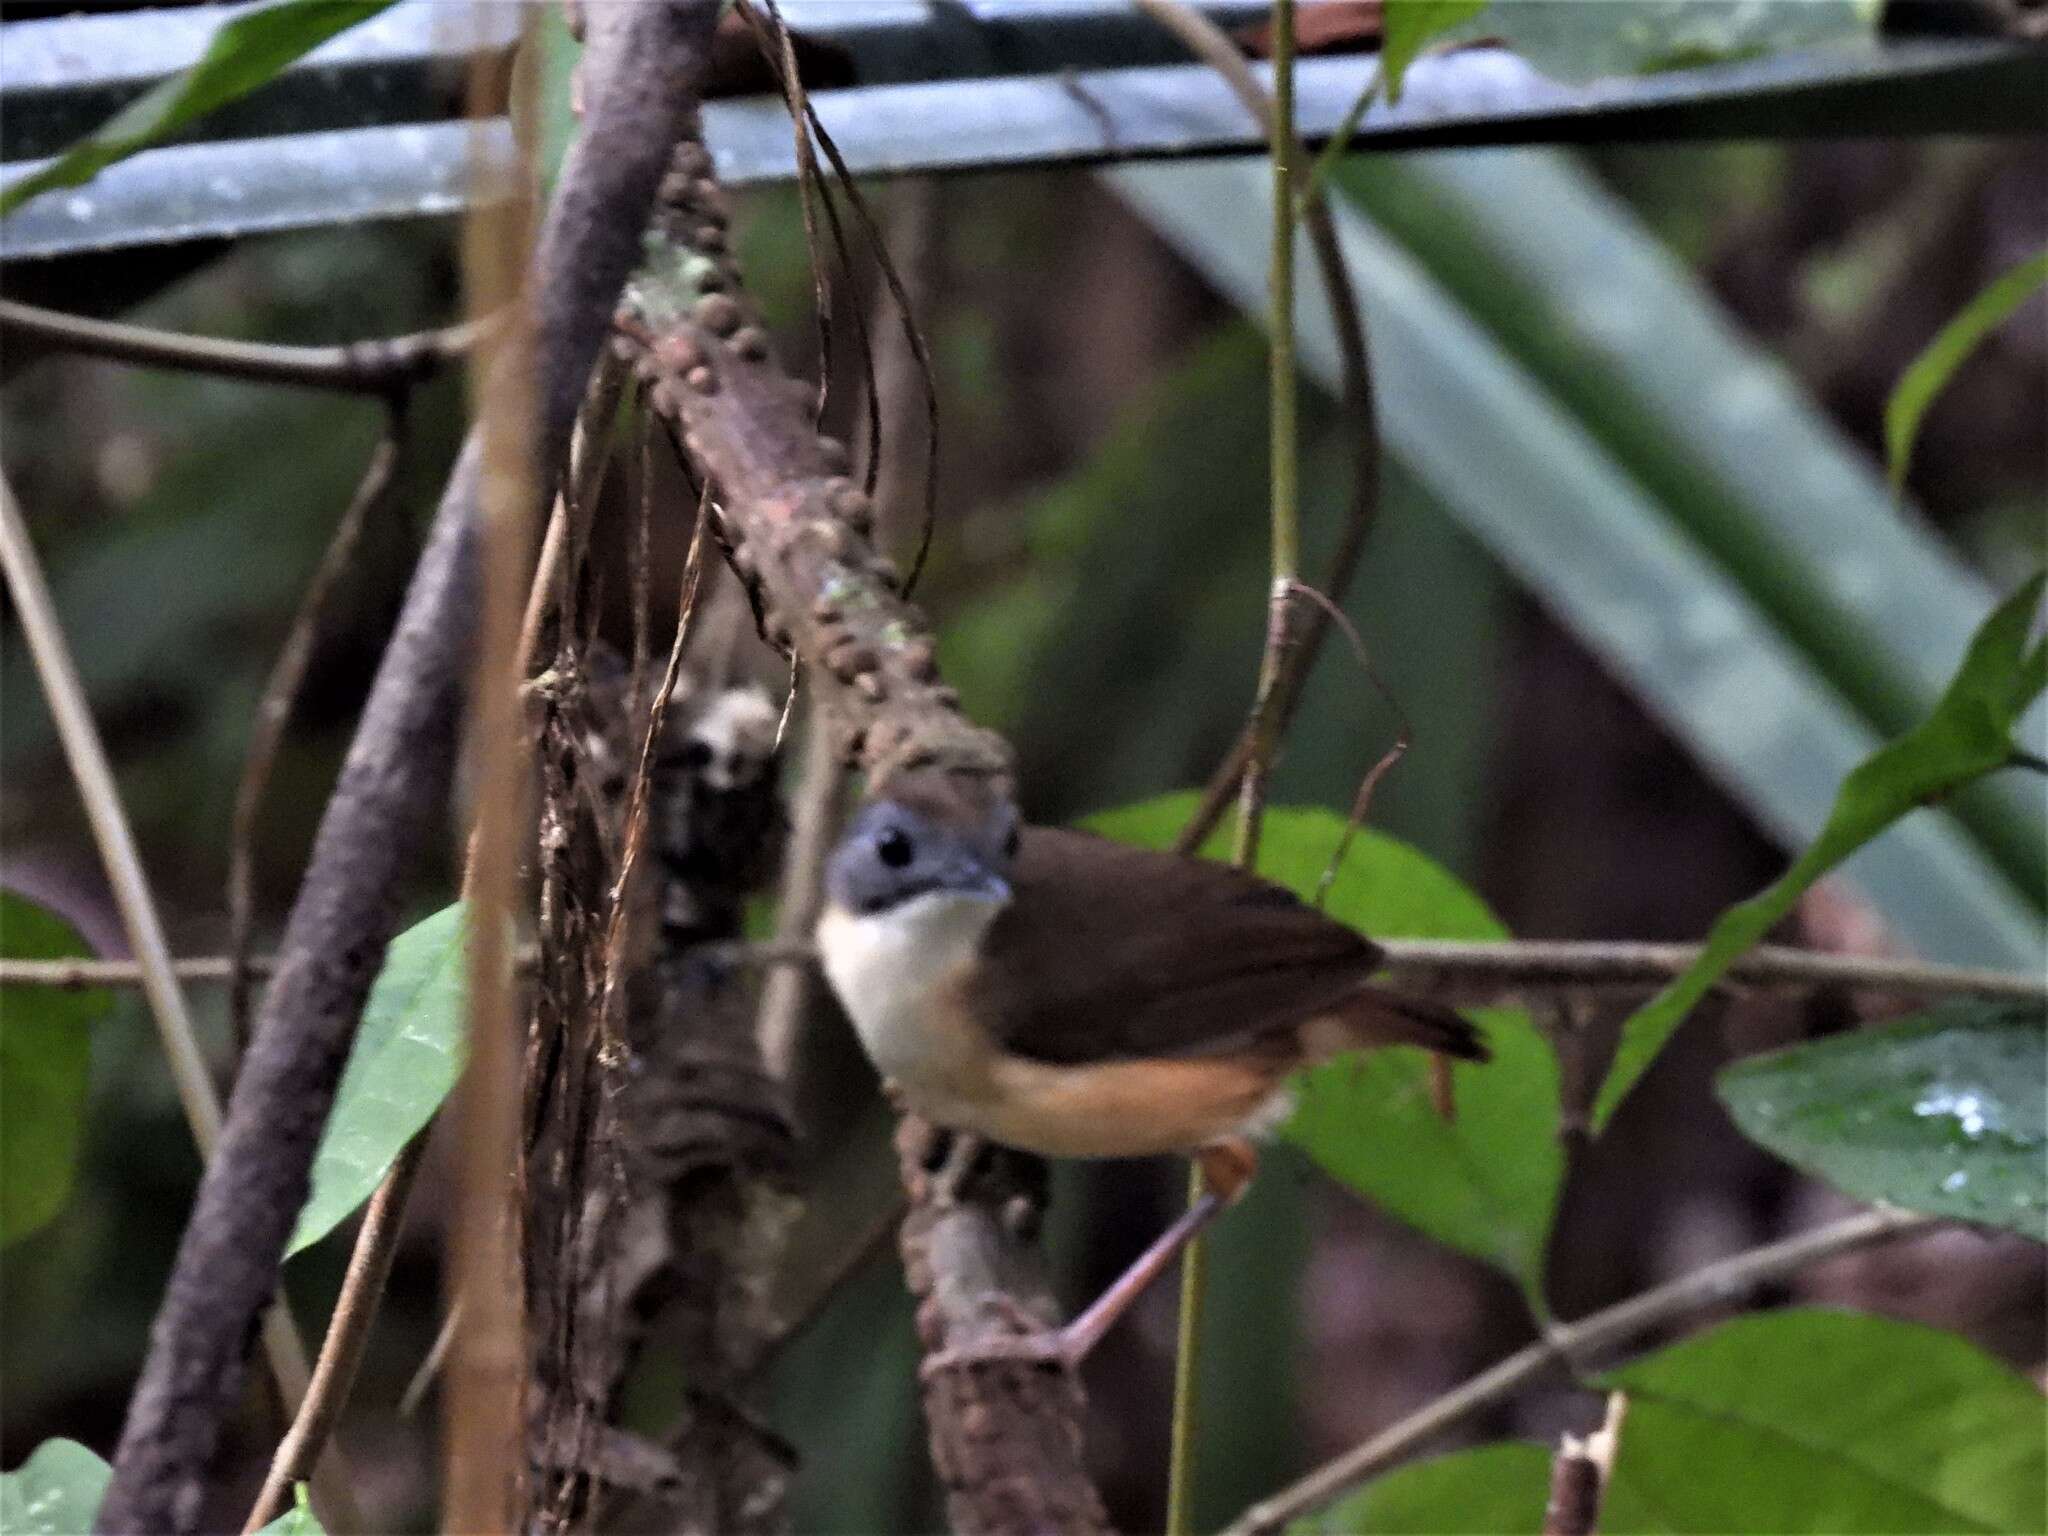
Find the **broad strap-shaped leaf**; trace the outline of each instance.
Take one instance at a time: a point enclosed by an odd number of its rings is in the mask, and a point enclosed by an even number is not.
[[[1410,1225],[1513,1276],[1539,1314],[1545,1252],[1564,1170],[1559,1142],[1559,1071],[1553,1052],[1522,1010],[1474,1011],[1495,1058],[1489,1064],[1451,1063],[1457,1114],[1448,1123],[1433,1108],[1426,1054],[1401,1047],[1341,1058],[1297,1078],[1298,1106],[1281,1133],[1335,1178]],[[1507,933],[1478,897],[1422,853],[1382,833],[1360,832],[1330,888],[1329,915],[1375,938],[1409,937],[1499,939]],[[1274,808],[1265,813],[1258,869],[1268,878],[1310,898],[1343,833],[1343,820],[1323,809]],[[1090,819],[1090,830],[1141,846],[1167,847],[1193,807],[1192,795],[1174,794]],[[1220,834],[1204,851],[1220,856]]]
[[[433,914],[394,939],[369,997],[313,1166],[310,1191],[287,1250],[287,1258],[318,1241],[368,1199],[400,1151],[427,1125],[459,1077],[466,1043],[467,994],[465,909],[459,903]]]
[[[40,171],[9,184],[0,194],[0,217],[48,189],[82,186],[107,166],[161,141],[194,119],[267,83],[287,66],[333,36],[383,11],[393,0],[282,0],[242,14],[223,24],[198,62],[147,91]]]
[[[1951,1003],[1919,1015],[1738,1062],[1719,1075],[1718,1093],[1746,1135],[1793,1164],[1858,1198],[2010,1229],[2048,1242],[2048,1018],[2038,1004],[1974,1002]]]
[[[107,1463],[85,1446],[69,1439],[49,1439],[40,1444],[19,1468],[0,1476],[0,1530],[11,1536],[82,1536],[90,1530],[111,1474]]]
[[[1379,80],[1388,103],[1398,103],[1407,68],[1431,42],[1486,11],[1489,0],[1386,0],[1383,11],[1381,55]]]
[[[1939,1330],[1856,1313],[1799,1308],[1741,1317],[1611,1373],[1606,1384],[1629,1391],[1631,1403],[1610,1492],[1662,1514],[1676,1531],[1724,1533],[1826,1533],[2039,1532],[2048,1528],[2048,1410],[2037,1387],[1958,1336]],[[1602,1529],[1615,1536],[1627,1529],[1610,1521]]]
[[[1925,412],[1968,356],[2048,280],[2048,250],[2020,263],[1990,284],[1948,322],[1906,370],[1887,401],[1884,422],[1888,472],[1894,490],[1902,487],[1909,469],[1912,452]]]
[[[18,987],[0,993],[0,1246],[13,1241],[48,1222],[68,1199],[83,1130],[91,1059],[91,1027],[113,1003],[107,989],[63,990],[45,987]],[[0,955],[15,959],[62,959],[88,956],[89,948],[64,920],[12,893],[0,891]]]
[[[1697,961],[1626,1021],[1616,1055],[1597,1099],[1594,1122],[1601,1129],[1683,1020],[1742,953],[1758,942],[1816,881],[1903,816],[2007,764],[2014,750],[2010,732],[2048,680],[2048,642],[2029,646],[2029,633],[2048,575],[2037,573],[1997,606],[1978,631],[1947,690],[1927,720],[1859,765],[1844,781],[1822,834],[1779,880],[1758,895],[1727,910],[1715,924]]]

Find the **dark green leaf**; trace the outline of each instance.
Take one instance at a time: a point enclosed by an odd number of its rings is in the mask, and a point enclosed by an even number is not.
[[[278,3],[242,14],[223,24],[200,59],[188,69],[147,91],[39,172],[10,184],[0,195],[0,218],[36,195],[55,188],[82,186],[108,165],[150,146],[198,117],[265,84],[288,65],[324,41],[385,9],[393,0],[282,0]]]
[[[464,1053],[467,1005],[466,928],[460,903],[432,915],[394,939],[371,993],[313,1166],[311,1190],[286,1253],[289,1257],[319,1240],[368,1199],[399,1152],[431,1119],[458,1077]]]
[[[45,1440],[17,1470],[0,1476],[0,1530],[11,1536],[80,1536],[89,1531],[111,1475],[108,1465],[90,1449],[69,1439]]]
[[[1815,1533],[2038,1532],[2048,1529],[2048,1457],[2042,1396],[2033,1385],[1952,1333],[1848,1312],[1796,1309],[1739,1318],[1612,1373],[1608,1384],[1628,1390],[1631,1399],[1610,1495],[1658,1512],[1672,1531],[1725,1533]],[[1621,1536],[1629,1527],[1608,1519],[1602,1531]]]
[[[1540,1313],[1544,1254],[1564,1169],[1559,1143],[1559,1076],[1555,1056],[1523,1011],[1487,1010],[1474,1013],[1495,1056],[1490,1064],[1452,1063],[1457,1115],[1447,1123],[1432,1108],[1427,1055],[1402,1047],[1339,1059],[1298,1078],[1298,1106],[1282,1133],[1332,1175],[1410,1225],[1515,1277]],[[1353,843],[1326,901],[1329,915],[1373,937],[1500,939],[1507,933],[1476,895],[1420,852],[1381,833],[1361,832]],[[1311,896],[1342,834],[1343,820],[1324,810],[1274,808],[1267,813],[1261,839],[1259,871],[1304,896]],[[1169,845],[1194,804],[1192,795],[1175,794],[1093,818],[1088,827],[1118,840],[1155,848]],[[1221,854],[1221,832],[1204,851]]]
[[[2004,1227],[2048,1242],[2048,1020],[2038,1005],[1962,1002],[1935,1009],[1921,1016],[1860,1030],[1737,1063],[1720,1074],[1718,1092],[1745,1134],[1797,1166],[1859,1198]]]
[[[0,1244],[11,1242],[45,1224],[69,1196],[83,1125],[90,1066],[91,1026],[111,1005],[111,995],[103,988],[74,991],[43,987],[9,988],[0,999]],[[58,917],[11,893],[0,892],[0,955],[16,959],[80,958],[91,953],[75,931]]]
[[[1380,80],[1388,103],[1398,103],[1406,69],[1433,40],[1477,16],[1487,8],[1488,0],[1386,0],[1383,13]]]
[[[1979,629],[1945,694],[1924,722],[1862,763],[1845,778],[1822,834],[1778,881],[1756,896],[1727,910],[1714,925],[1698,960],[1625,1022],[1615,1058],[1595,1104],[1595,1126],[1601,1128],[1687,1015],[1743,952],[1760,940],[1814,882],[1906,814],[2006,764],[2013,750],[2011,732],[2017,719],[2042,690],[2048,647],[2028,647],[2027,638],[2048,574],[2036,574],[1998,606]]]
[[[2048,252],[2042,252],[2011,269],[1982,291],[1942,329],[1906,370],[1885,406],[1885,437],[1889,476],[1895,489],[1902,486],[1909,468],[1912,451],[1923,416],[1958,367],[1979,344],[2007,320],[2048,278]]]

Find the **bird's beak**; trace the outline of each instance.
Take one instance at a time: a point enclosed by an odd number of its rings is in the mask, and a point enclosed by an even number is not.
[[[1007,905],[1014,895],[1010,884],[979,858],[963,852],[949,862],[944,879],[945,888],[957,895],[998,905]]]

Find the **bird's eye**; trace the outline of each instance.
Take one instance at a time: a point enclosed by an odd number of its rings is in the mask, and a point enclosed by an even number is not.
[[[1005,859],[1014,860],[1019,852],[1021,837],[1021,830],[1018,824],[1013,823],[1006,837],[1003,847],[1003,852]]]
[[[913,858],[914,850],[911,839],[899,829],[892,828],[884,832],[878,839],[876,845],[877,854],[885,866],[899,869],[909,864]]]

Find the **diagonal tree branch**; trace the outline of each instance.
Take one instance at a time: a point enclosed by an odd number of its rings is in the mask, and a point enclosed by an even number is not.
[[[197,1519],[203,1478],[239,1383],[242,1355],[254,1321],[275,1289],[281,1254],[308,1184],[311,1159],[358,1016],[397,919],[398,883],[445,793],[478,608],[479,441],[474,433],[458,460],[320,831],[229,1110],[219,1154],[209,1165],[177,1257],[97,1522],[102,1531],[189,1531]],[[688,111],[716,0],[676,0],[676,4],[595,6],[587,92],[607,108],[568,162],[542,234],[533,279],[540,340],[538,424],[532,449],[542,485],[553,485],[566,458],[573,417],[660,178],[659,160]]]

